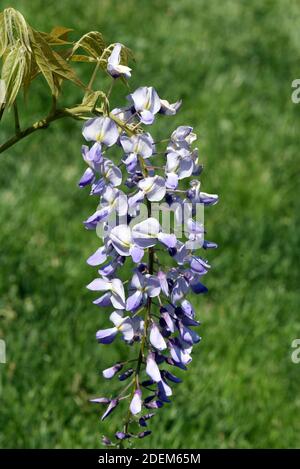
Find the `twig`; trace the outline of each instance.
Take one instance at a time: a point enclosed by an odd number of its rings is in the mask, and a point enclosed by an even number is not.
[[[17,104],[18,103],[14,102],[13,107],[14,112],[15,128],[15,132],[16,136],[20,135],[21,131],[20,124],[19,116]]]
[[[23,130],[21,130],[13,136],[0,146],[0,153],[2,153],[9,148],[24,138],[38,130],[44,129],[48,127],[51,122],[55,121],[64,117],[71,117],[77,120],[79,117],[74,115],[66,109],[58,109],[53,113],[51,113],[45,118],[35,122],[35,123]]]

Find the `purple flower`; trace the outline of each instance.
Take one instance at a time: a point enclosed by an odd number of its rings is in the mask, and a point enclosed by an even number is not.
[[[104,397],[94,398],[91,402],[107,406],[101,420],[106,419],[122,400],[127,409],[124,427],[115,433],[115,444],[105,436],[103,442],[109,446],[123,447],[123,441],[132,437],[143,438],[151,434],[150,429],[134,434],[131,426],[133,421],[137,421],[141,427],[146,428],[155,411],[170,402],[173,391],[171,386],[181,382],[180,378],[171,372],[170,368],[187,369],[192,360],[193,347],[202,339],[194,328],[200,325],[194,309],[186,295],[206,293],[207,289],[202,282],[211,267],[199,249],[214,249],[218,245],[205,239],[205,229],[203,223],[197,219],[198,209],[218,203],[218,196],[201,191],[200,175],[203,168],[195,142],[196,136],[191,126],[184,125],[176,128],[168,139],[160,139],[143,130],[142,124],[149,125],[161,114],[172,116],[178,112],[182,101],[171,103],[160,98],[153,87],[140,87],[130,94],[128,106],[109,111],[108,101],[103,104],[103,115],[88,120],[83,127],[83,136],[89,144],[82,147],[83,160],[88,165],[79,181],[79,187],[91,186],[90,195],[99,197],[94,213],[88,214],[84,223],[86,229],[95,230],[102,242],[94,253],[89,256],[86,263],[98,269],[98,276],[86,286],[90,291],[100,292],[100,296],[92,302],[101,309],[101,327],[96,334],[97,341],[102,344],[111,344],[118,336],[126,346],[131,346],[133,358],[123,360],[103,370],[103,378],[111,379],[118,374],[117,382],[122,387],[115,395],[112,388],[109,398]],[[112,78],[129,78],[132,70],[121,63],[123,44],[117,43],[108,47],[102,58]],[[173,212],[176,225],[185,229],[182,237],[177,229],[167,230],[164,218],[160,224],[155,202],[163,212]],[[144,408],[151,409],[144,417],[141,413]],[[188,178],[189,187],[181,183]],[[121,268],[126,264],[126,276]],[[109,323],[105,309],[109,308]]]
[[[147,358],[146,371],[147,375],[155,382],[157,383],[161,381],[161,376],[159,368],[155,360],[155,356],[153,353],[149,353]]]
[[[126,302],[126,311],[133,311],[140,307],[141,304],[146,301],[148,297],[153,298],[159,295],[160,291],[160,285],[159,280],[155,277],[148,274],[143,275],[138,271],[134,273],[132,278],[131,285],[129,290],[129,294],[128,298]]]
[[[149,125],[153,123],[155,116],[159,111],[161,107],[161,102],[159,97],[156,91],[153,87],[140,87],[133,93],[129,95],[129,100],[133,102],[135,110],[139,115],[142,123]]]
[[[101,419],[102,421],[108,417],[112,411],[116,408],[119,403],[119,400],[117,399],[113,399],[109,404],[106,410],[102,416]]]
[[[121,50],[123,46],[122,44],[118,43],[114,45],[114,47],[112,52],[108,59],[107,70],[110,75],[114,78],[119,78],[117,77],[123,76],[127,78],[131,78],[131,70],[129,67],[120,64],[121,56]]]
[[[102,441],[102,445],[103,444],[106,446],[111,446],[112,444],[111,440],[107,437],[105,436],[103,436],[101,440]]]
[[[189,126],[179,126],[172,134],[170,144],[169,143],[168,149],[176,149],[185,148],[189,149],[191,145],[196,139],[196,135],[192,132],[193,128]]]
[[[125,294],[124,287],[120,279],[116,278],[111,280],[104,278],[97,278],[90,283],[87,287],[89,290],[96,291],[110,291],[110,300],[113,306],[117,309],[124,309],[125,305]]]
[[[101,397],[99,398],[95,398],[90,400],[91,403],[108,404],[109,404],[111,400],[107,398]]]
[[[144,254],[144,252],[142,248],[136,245],[133,239],[131,230],[128,225],[117,225],[111,230],[110,234],[110,238],[114,247],[119,254],[126,257],[131,255],[133,262],[140,262]]]
[[[91,168],[87,168],[85,171],[78,184],[80,188],[81,187],[85,187],[87,185],[91,184],[94,180],[95,177],[94,174],[93,170]]]
[[[155,414],[154,413],[150,413],[145,415],[141,417],[140,417],[139,421],[139,425],[143,427],[147,427],[147,421],[152,418]]]
[[[182,102],[181,100],[178,101],[172,104],[171,104],[166,100],[162,100],[161,98],[160,103],[161,101],[161,107],[159,111],[161,114],[170,115],[175,115],[181,106]]]
[[[116,143],[119,137],[118,129],[116,123],[111,119],[107,117],[98,117],[89,120],[84,124],[83,129],[83,136],[87,141],[91,141],[98,142],[100,150],[101,148],[101,144],[103,144],[108,147],[109,147]]]
[[[127,316],[124,318],[121,311],[114,311],[110,316],[110,320],[114,323],[114,327],[97,331],[96,338],[99,343],[106,344],[110,344],[115,338],[119,331],[122,333],[124,341],[129,342],[133,339],[134,335],[134,330],[131,319]]]
[[[150,435],[152,432],[150,431],[143,431],[145,432],[141,432],[138,434],[138,438],[140,438],[140,439]]]
[[[131,437],[132,436],[123,432],[120,431],[115,433],[115,437],[119,440],[122,440],[127,439]]]
[[[94,172],[99,172],[101,165],[103,161],[103,156],[102,152],[101,143],[97,142],[89,149],[89,147],[85,145],[82,146],[82,155],[84,160],[90,167]]]
[[[153,322],[150,329],[150,341],[153,347],[161,351],[166,349],[167,347],[167,345],[158,327],[155,322]]]
[[[156,202],[162,200],[165,195],[166,191],[165,179],[159,176],[155,176],[153,177],[147,177],[139,182],[138,186],[150,202]]]
[[[124,373],[120,374],[118,378],[119,378],[120,381],[123,381],[129,378],[134,372],[135,371],[131,368],[127,370]]]
[[[149,133],[140,134],[129,137],[126,135],[121,135],[120,142],[122,147],[126,155],[135,155],[136,157],[140,156],[144,159],[151,157],[155,150],[155,147],[153,139]]]
[[[159,222],[154,218],[151,217],[135,225],[132,230],[132,234],[135,244],[143,249],[148,248],[153,246],[157,243],[159,234],[160,228]]]
[[[122,175],[121,170],[110,161],[111,160],[104,159],[100,171],[101,177],[92,184],[91,194],[96,195],[101,195],[104,193],[107,186],[116,187],[120,186],[122,182]]]
[[[142,406],[142,393],[140,389],[137,389],[134,393],[133,397],[130,404],[130,410],[133,415],[135,415],[141,412]]]
[[[109,379],[111,379],[116,373],[122,369],[123,365],[124,364],[117,363],[111,367],[104,370],[103,371],[102,373],[104,378]]]

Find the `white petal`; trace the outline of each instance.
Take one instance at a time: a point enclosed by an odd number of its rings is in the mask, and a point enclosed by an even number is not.
[[[106,250],[106,246],[101,246],[100,248],[96,250],[96,252],[87,259],[87,263],[92,266],[96,266],[102,264],[107,258]]]
[[[84,124],[83,128],[82,133],[84,137],[87,141],[97,141],[97,138],[102,125],[101,122],[102,122],[102,118],[92,118],[94,119],[90,119]]]
[[[141,398],[142,394],[140,390],[136,390],[130,404],[130,410],[133,415],[135,415],[141,412],[142,406],[142,400]]]
[[[114,247],[118,253],[125,256],[129,256],[129,251],[132,244],[132,238],[131,231],[128,225],[118,225],[111,230],[109,236],[111,240]]]
[[[134,103],[134,104],[136,111],[142,111],[145,107],[147,99],[147,87],[139,87],[138,89],[133,92],[130,96]]]
[[[98,278],[94,280],[88,285],[87,286],[88,289],[94,291],[106,291],[111,289],[111,282],[105,279],[99,278]]]
[[[138,183],[138,187],[145,193],[149,201],[160,201],[164,196],[166,192],[165,182],[164,178],[163,178],[159,176],[156,176],[152,177],[148,177],[142,180]]]
[[[125,341],[130,341],[133,339],[134,335],[134,330],[131,321],[129,317],[127,317],[125,321],[119,327],[119,329],[122,333]]]
[[[157,364],[156,364],[153,353],[149,353],[147,359],[146,372],[151,379],[153,379],[153,381],[157,382],[161,381],[161,376],[160,371]]]
[[[132,153],[133,151],[135,141],[136,137],[135,136],[131,137],[129,137],[126,135],[122,135],[120,138],[120,142],[125,153],[126,154]]]
[[[116,327],[120,326],[124,320],[123,316],[123,312],[122,310],[119,310],[112,312],[110,316],[110,319]]]
[[[106,172],[106,177],[112,185],[114,187],[115,187],[119,186],[122,182],[122,174],[121,169],[114,165],[112,165],[109,169],[107,173]]]
[[[155,245],[157,240],[157,236],[159,232],[160,228],[159,222],[155,218],[151,217],[139,223],[133,227],[132,231],[132,235],[133,239],[138,246],[145,248],[147,248]]]
[[[119,64],[120,60],[120,54],[122,46],[120,43],[116,43],[111,54],[108,59],[108,63],[115,65]]]
[[[161,351],[166,349],[167,347],[166,343],[156,324],[153,323],[151,327],[150,336],[150,341],[151,343],[156,349]]]
[[[119,279],[113,279],[111,282],[111,286],[112,298],[111,300],[114,306],[114,302],[117,302],[123,305],[118,309],[123,309],[125,306],[125,295],[124,286],[121,280]]]

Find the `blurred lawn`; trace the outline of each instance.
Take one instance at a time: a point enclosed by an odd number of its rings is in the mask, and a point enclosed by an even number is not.
[[[202,177],[203,190],[220,194],[221,204],[205,212],[209,239],[217,241],[221,249],[208,254],[214,269],[205,281],[210,291],[198,304],[198,317],[204,322],[201,328],[202,344],[196,348],[193,361],[170,406],[164,408],[153,422],[153,436],[141,442],[141,446],[155,448],[244,447],[299,447],[300,428],[299,409],[300,365],[291,364],[291,341],[300,336],[299,301],[299,180],[299,151],[300,107],[291,102],[291,81],[299,76],[300,6],[298,1],[179,0],[73,1],[51,2],[1,1],[1,9],[9,5],[20,10],[34,27],[47,31],[57,24],[73,27],[79,35],[90,30],[101,30],[109,42],[122,41],[135,51],[136,60],[131,86],[154,85],[161,95],[172,101],[181,97],[185,103],[177,118],[161,120],[161,135],[184,123],[193,125],[199,135],[201,154],[206,170]],[[99,242],[95,235],[82,229],[82,221],[95,208],[95,201],[76,186],[84,166],[80,153],[81,137],[79,124],[65,121],[56,123],[48,130],[30,137],[0,156],[0,336],[6,339],[8,364],[0,366],[2,389],[0,397],[0,447],[78,447],[82,448],[99,447],[99,434],[116,431],[120,417],[117,411],[107,423],[99,424],[98,409],[87,403],[89,397],[103,394],[112,384],[104,383],[99,371],[121,357],[122,346],[104,348],[95,343],[94,332],[105,323],[85,287],[95,273],[84,262]],[[47,95],[40,79],[33,88],[28,106],[22,109],[29,123],[44,110]],[[12,131],[11,116],[7,115],[0,130],[2,142]],[[80,99],[78,89],[67,89],[66,103]],[[126,90],[120,86],[117,90],[118,104],[123,105]],[[83,65],[83,79],[88,80],[88,66]]]

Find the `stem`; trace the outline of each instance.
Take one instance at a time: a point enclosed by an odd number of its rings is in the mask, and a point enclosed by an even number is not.
[[[1,121],[5,108],[4,104],[3,103],[0,107],[0,121]]]
[[[101,59],[99,59],[95,67],[92,75],[87,87],[89,91],[92,91],[92,86],[96,77],[99,67],[100,67]]]
[[[106,48],[105,48],[97,62],[87,88],[88,88],[89,91],[92,91],[92,86],[96,77],[98,71],[101,63],[103,60],[106,53],[110,50],[110,46]]]
[[[0,154],[24,138],[36,131],[47,128],[51,122],[60,119],[64,117],[70,117],[77,118],[65,109],[57,109],[54,113],[50,113],[47,117],[36,122],[30,126],[23,130],[19,130],[17,133],[17,127],[18,121],[15,120],[16,123],[16,134],[0,146]],[[16,120],[16,109],[15,111],[15,118]]]
[[[18,109],[16,101],[13,105],[14,112],[15,128],[15,133],[16,135],[20,135],[21,131],[19,117]]]
[[[107,97],[108,100],[110,96],[114,85],[115,80],[113,78],[110,85],[110,86],[106,95]]]
[[[147,339],[149,325],[151,317],[151,312],[152,298],[148,297],[146,311],[144,319],[144,332],[143,336],[141,340],[141,344],[138,357],[136,369],[134,375],[134,384],[131,395],[130,400],[131,401],[136,390],[139,384],[139,380],[138,379],[142,364],[144,361],[144,352],[145,346]],[[151,276],[154,271],[154,255],[155,257],[154,247],[150,247],[148,250],[148,271]],[[125,421],[124,428],[124,433],[128,433],[128,429],[129,427],[131,414],[129,408],[127,414]],[[147,201],[148,217],[151,217],[151,202]]]

